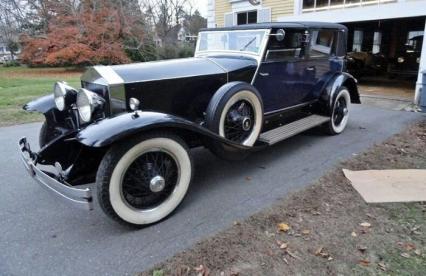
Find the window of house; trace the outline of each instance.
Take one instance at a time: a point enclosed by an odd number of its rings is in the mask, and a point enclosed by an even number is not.
[[[283,61],[299,59],[304,57],[304,47],[303,42],[305,31],[303,30],[289,30],[285,32],[284,41],[279,41],[275,39],[271,38],[269,41],[267,48],[267,52],[265,58],[266,61]]]
[[[315,6],[315,0],[304,0],[303,3],[303,9],[313,9]]]
[[[330,4],[331,8],[332,6],[336,6],[343,5],[344,4],[344,0],[330,0]]]
[[[4,50],[4,49],[1,45],[0,47],[0,52],[3,52]]]
[[[257,23],[257,11],[249,11],[247,12],[242,12],[237,14],[237,25],[252,24]]]
[[[321,57],[325,57],[333,54],[333,46],[336,32],[332,30],[322,30],[318,31],[313,31],[312,34],[310,45],[310,57],[315,58]]]
[[[375,54],[380,53],[381,49],[382,33],[380,32],[374,32],[373,42],[372,53]]]
[[[356,52],[360,52],[362,49],[363,35],[363,31],[361,30],[355,30],[354,33],[353,40],[352,51]]]
[[[316,8],[324,8],[328,7],[329,3],[329,0],[316,0]]]

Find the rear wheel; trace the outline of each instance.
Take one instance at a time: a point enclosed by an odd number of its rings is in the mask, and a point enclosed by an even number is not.
[[[342,86],[337,93],[337,95],[333,102],[330,121],[325,125],[325,129],[327,133],[331,135],[335,135],[339,134],[344,131],[348,122],[349,116],[349,112],[351,100],[350,99],[350,94],[347,88]]]
[[[260,96],[255,87],[243,82],[232,82],[223,86],[215,93],[208,106],[206,112],[206,125],[210,130],[227,139],[236,143],[249,147],[253,146],[258,138],[262,128],[263,118],[263,104]],[[227,149],[221,142],[211,141],[209,147],[212,152],[222,158],[230,160],[237,160],[242,159],[248,155],[248,151],[236,151],[232,149]]]
[[[107,152],[100,165],[96,179],[99,205],[108,216],[117,221],[138,226],[143,226],[157,222],[166,217],[180,204],[187,192],[192,176],[192,163],[189,151],[184,141],[174,135],[166,133],[153,133],[115,145]]]

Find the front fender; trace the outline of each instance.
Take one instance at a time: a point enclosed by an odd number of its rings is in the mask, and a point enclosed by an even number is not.
[[[46,95],[38,98],[24,105],[23,108],[25,111],[32,112],[38,112],[44,114],[45,117],[48,124],[53,125],[63,125],[66,117],[67,116],[66,112],[62,112],[57,109],[55,103],[53,94],[49,94],[51,95]]]
[[[224,138],[193,122],[177,116],[155,112],[145,112],[139,111],[135,112],[122,114],[115,117],[107,118],[99,121],[89,126],[82,130],[77,134],[76,138],[80,143],[90,147],[105,147],[134,135],[140,133],[157,129],[176,129],[188,131],[203,138],[217,141],[236,150],[251,150],[253,147],[248,147],[235,143]]]
[[[38,98],[28,103],[23,106],[23,109],[30,112],[39,112],[44,114],[50,111],[55,109],[56,107],[53,94],[49,94],[51,95],[46,95]]]
[[[328,79],[323,88],[320,95],[320,101],[327,111],[329,111],[332,109],[332,105],[334,100],[337,95],[337,91],[343,86],[347,87],[349,91],[351,98],[351,103],[360,103],[360,97],[357,86],[357,82],[355,78],[351,75],[345,72],[335,73],[337,74]]]

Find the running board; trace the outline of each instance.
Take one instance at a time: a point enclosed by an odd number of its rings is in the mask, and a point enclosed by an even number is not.
[[[300,133],[304,131],[320,125],[329,121],[330,117],[323,116],[317,115],[311,115],[301,119],[271,130],[261,134],[258,141],[264,142],[270,145],[272,145],[278,142]]]

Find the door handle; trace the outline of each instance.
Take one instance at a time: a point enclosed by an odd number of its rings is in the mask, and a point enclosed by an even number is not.
[[[260,72],[259,75],[265,77],[265,76],[269,76],[269,73],[266,73]]]
[[[315,66],[309,66],[311,67],[307,67],[306,70],[311,71],[315,70]]]

